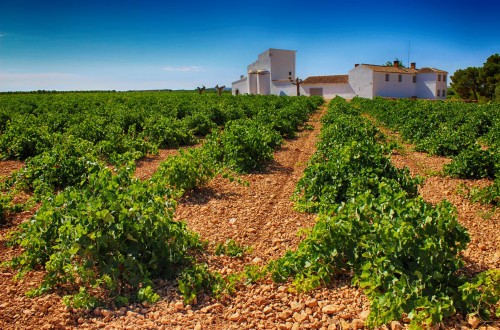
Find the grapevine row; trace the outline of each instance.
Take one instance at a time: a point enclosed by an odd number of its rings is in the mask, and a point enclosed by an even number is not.
[[[353,273],[353,283],[364,289],[371,302],[371,311],[367,321],[369,326],[377,326],[402,319],[404,312],[411,321],[411,326],[415,328],[438,323],[458,311],[482,315],[485,319],[499,313],[500,309],[494,310],[500,296],[500,271],[485,272],[470,280],[461,275],[459,271],[463,264],[458,254],[466,248],[469,238],[466,230],[458,223],[455,210],[450,203],[445,201],[434,206],[424,201],[417,193],[418,178],[410,178],[408,171],[395,168],[389,160],[390,149],[381,133],[368,120],[361,117],[358,109],[344,100],[338,98],[331,101],[328,112],[324,117],[318,149],[297,185],[295,198],[300,209],[318,213],[318,221],[295,251],[289,251],[281,258],[271,263],[269,267],[274,281],[282,282],[292,278],[298,290],[310,290],[329,283],[337,275],[343,273]]]
[[[444,167],[444,173],[450,176],[467,179],[489,178],[494,179],[494,183],[489,187],[478,191],[473,194],[473,199],[484,203],[499,204],[500,200],[500,106],[496,104],[472,104],[456,102],[437,102],[422,100],[388,100],[379,98],[374,100],[356,99],[352,102],[363,112],[369,114],[391,129],[399,132],[404,140],[415,144],[417,150],[437,155],[452,157],[452,162]]]

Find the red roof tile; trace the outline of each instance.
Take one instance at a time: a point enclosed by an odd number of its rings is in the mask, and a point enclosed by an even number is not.
[[[306,78],[303,82],[303,84],[307,85],[314,84],[347,84],[348,82],[348,75],[331,75],[327,76],[313,76]]]
[[[405,74],[412,74],[417,73],[418,70],[410,68],[403,68],[391,66],[374,65],[370,64],[361,64],[371,69],[375,72],[396,73]]]

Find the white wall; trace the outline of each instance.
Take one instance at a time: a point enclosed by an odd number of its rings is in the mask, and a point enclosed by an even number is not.
[[[440,73],[441,77],[441,81],[436,81],[436,89],[441,91],[439,96],[438,98],[436,93],[436,98],[439,99],[445,99],[446,97],[446,93],[443,97],[443,91],[447,92],[447,82],[443,80],[443,77],[445,74]],[[447,77],[447,74],[446,75]]]
[[[407,98],[417,96],[416,89],[417,83],[413,83],[413,74],[401,74],[402,80],[400,83],[398,79],[399,73],[389,73],[389,81],[384,81],[387,73],[383,72],[374,72],[373,81],[373,92],[374,96],[390,97],[399,98]]]
[[[346,99],[351,99],[356,96],[356,94],[350,84],[342,84],[339,83],[335,84],[320,84],[308,85],[302,86],[303,93],[300,95],[305,95],[310,96],[310,88],[323,88],[323,97],[326,99],[331,99],[337,97],[335,96],[340,96]]]
[[[373,71],[369,68],[362,65],[354,68],[349,71],[349,82],[355,94],[361,97],[369,98],[373,98],[373,77],[372,73]]]
[[[247,77],[244,78],[239,80],[232,83],[232,95],[236,95],[236,89],[238,89],[240,95],[241,94],[247,94],[248,92],[248,81]]]
[[[255,73],[249,73],[248,76],[248,93],[251,94],[257,94],[258,92],[257,79],[258,75]]]
[[[296,96],[297,94],[297,90],[296,85],[291,84],[290,82],[271,82],[271,94],[276,95],[282,96],[285,95],[292,96]]]
[[[270,76],[269,72],[265,72],[267,73],[260,73],[257,78],[258,80],[258,94],[263,95],[270,95],[271,93],[271,87]]]
[[[437,93],[436,91],[437,73],[422,73],[417,75],[417,98],[432,99],[436,98]]]
[[[284,80],[295,79],[296,57],[296,51],[286,50],[272,49],[267,50],[268,55],[267,58],[269,58],[271,63],[271,80]]]

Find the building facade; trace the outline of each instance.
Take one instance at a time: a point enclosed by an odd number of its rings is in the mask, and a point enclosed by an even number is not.
[[[314,76],[306,78],[300,85],[299,91],[300,95],[320,95],[326,98],[332,98],[336,96],[347,98],[352,98],[356,96],[371,98],[378,96],[384,97],[405,98],[445,99],[447,89],[447,71],[431,68],[425,68],[417,69],[415,63],[411,63],[410,68],[402,68],[397,60],[390,66],[366,64],[358,64],[345,75]],[[296,76],[295,68],[296,64],[296,51],[291,50],[269,49],[258,56],[258,60],[247,67],[247,76],[241,76],[239,80],[232,83],[232,95],[245,94],[274,95],[286,95],[293,96],[297,95]]]
[[[295,79],[296,55],[296,51],[291,50],[269,49],[258,56],[258,60],[247,66],[247,76],[241,76],[240,79],[232,83],[232,91],[234,95],[238,94],[279,95],[296,95],[296,88],[292,83]]]
[[[446,97],[447,83],[447,72],[445,71],[432,68],[425,68],[417,69],[415,63],[411,63],[410,68],[401,68],[398,61],[394,61],[393,66],[386,66],[367,64],[355,65],[355,67],[349,71],[349,83],[357,95],[362,97],[371,98],[378,96],[385,97],[404,98],[444,99]]]

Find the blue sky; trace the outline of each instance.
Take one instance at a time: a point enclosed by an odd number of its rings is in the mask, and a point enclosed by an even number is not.
[[[410,43],[410,62],[417,62],[417,67],[428,66],[443,69],[452,75],[455,70],[471,66],[481,66],[489,55],[500,52],[500,26],[498,22],[499,0],[478,0],[467,3],[456,1],[310,1],[176,1],[126,0],[46,1],[0,0],[0,91],[27,90],[67,90],[192,89],[203,84],[209,88],[217,84],[228,86],[246,72],[246,66],[257,59],[258,54],[269,48],[276,48],[297,50],[297,75],[302,78],[312,75],[345,74],[357,63],[382,64],[397,57],[407,64]]]

